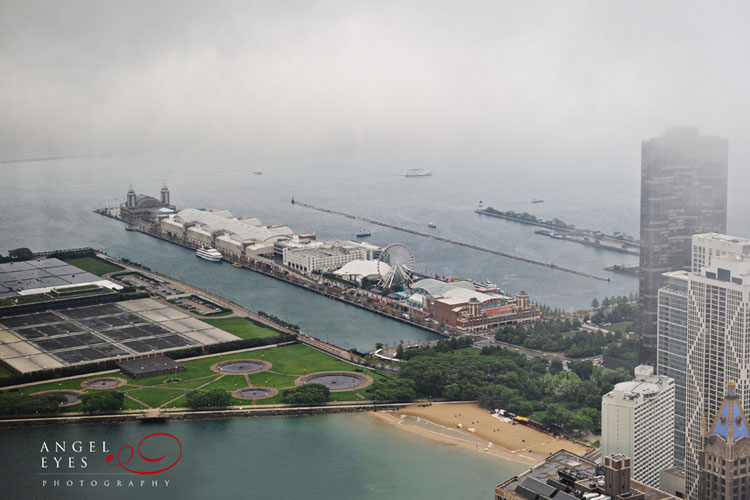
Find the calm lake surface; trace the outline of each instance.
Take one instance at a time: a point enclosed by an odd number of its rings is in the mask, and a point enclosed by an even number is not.
[[[10,498],[113,499],[213,498],[264,499],[301,498],[314,499],[412,499],[416,500],[492,498],[494,487],[506,478],[524,470],[525,466],[426,439],[398,430],[367,415],[343,414],[337,415],[284,418],[263,418],[155,424],[96,425],[0,431],[3,448],[0,460],[0,483],[14,492]],[[158,432],[171,433],[181,441],[183,456],[174,468],[157,475],[114,474],[121,469],[106,465],[104,453],[56,453],[66,457],[75,456],[76,469],[61,468],[61,474],[39,474],[43,471],[56,472],[53,461],[48,469],[41,469],[41,457],[56,454],[39,452],[44,441],[51,449],[54,442],[105,441],[111,453],[126,443],[135,446],[145,435]],[[146,486],[117,487],[115,480],[147,480]],[[166,453],[171,460],[176,450],[166,447],[152,450],[151,457]],[[87,469],[80,469],[80,456],[87,456]],[[150,486],[153,479],[158,479],[159,487]],[[62,486],[53,487],[56,478]],[[72,479],[74,486],[65,486]]]
[[[637,292],[637,280],[601,271],[606,265],[638,262],[638,258],[535,235],[532,227],[473,214],[479,202],[503,210],[527,211],[544,218],[558,218],[581,227],[638,235],[638,174],[609,171],[575,176],[513,165],[474,169],[467,166],[435,168],[432,177],[404,179],[401,172],[414,165],[386,167],[371,165],[249,165],[233,160],[132,156],[1,165],[0,174],[0,252],[24,246],[36,251],[91,246],[117,257],[125,257],[235,301],[253,310],[263,310],[300,325],[304,331],[341,346],[371,349],[378,341],[387,344],[433,337],[429,334],[254,273],[196,259],[191,251],[136,233],[126,232],[122,223],[91,213],[98,204],[122,201],[131,181],[139,193],[157,195],[163,178],[169,183],[173,203],[179,207],[229,208],[236,215],[254,215],[267,224],[285,224],[298,232],[317,232],[319,239],[351,239],[362,223],[293,206],[290,198],[423,231],[428,222],[436,222],[435,234],[613,278],[610,284],[425,239],[379,227],[369,227],[374,245],[403,242],[413,249],[419,272],[495,281],[507,292],[528,291],[534,301],[568,309],[588,306],[593,298]],[[413,436],[364,415],[335,415],[303,418],[271,418],[151,425],[85,426],[1,431],[0,480],[14,498],[204,498],[413,499],[490,499],[495,485],[526,467]],[[185,453],[176,468],[157,476],[173,481],[168,488],[117,489],[100,487],[41,489],[39,446],[43,440],[105,440],[113,446],[134,445],[148,432],[170,432],[181,440]],[[750,201],[730,194],[729,232],[750,236],[750,221],[740,215],[748,212]],[[101,457],[95,469],[111,474]],[[530,204],[533,198],[544,198],[544,204]],[[264,175],[251,175],[259,167]]]

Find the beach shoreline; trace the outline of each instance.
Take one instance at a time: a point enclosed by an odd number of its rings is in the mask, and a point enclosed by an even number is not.
[[[382,422],[423,437],[504,459],[532,466],[541,462],[548,456],[561,449],[582,455],[589,451],[586,447],[568,440],[555,437],[519,424],[515,424],[493,417],[489,411],[480,407],[475,403],[458,403],[454,404],[435,404],[428,406],[411,405],[400,409],[388,412],[369,412],[373,417]]]

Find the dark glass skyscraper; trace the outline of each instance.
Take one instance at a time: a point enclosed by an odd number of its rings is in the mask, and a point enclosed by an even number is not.
[[[726,233],[728,141],[724,138],[699,135],[698,129],[690,127],[668,128],[661,137],[646,139],[642,143],[641,199],[640,237],[641,241],[639,290],[642,324],[641,351],[641,363],[656,365],[658,289],[665,284],[664,272],[691,269],[691,238],[694,234],[711,232]]]

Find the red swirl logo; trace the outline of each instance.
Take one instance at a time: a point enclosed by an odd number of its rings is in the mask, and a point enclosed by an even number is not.
[[[113,454],[108,455],[106,461],[111,466],[120,467],[132,473],[145,475],[156,474],[163,472],[172,468],[180,461],[182,454],[182,447],[180,442],[174,435],[167,433],[153,433],[142,438],[138,445],[138,454],[144,461],[153,463],[158,462],[164,459],[166,455],[156,458],[152,458],[144,456],[141,451],[141,445],[147,440],[155,436],[166,436],[176,441],[179,447],[179,454],[175,461],[170,465],[162,469],[151,471],[138,471],[127,467],[127,465],[132,459],[134,455],[134,450],[132,446],[128,445],[124,445],[118,450],[116,458],[118,463],[111,463],[115,458]],[[124,462],[121,459],[121,454],[124,449],[128,449],[130,454]]]

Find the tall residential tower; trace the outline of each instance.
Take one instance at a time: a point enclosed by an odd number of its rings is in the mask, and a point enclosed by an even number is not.
[[[692,500],[701,500],[700,473],[705,464],[702,450],[703,438],[708,432],[708,426],[719,412],[728,382],[736,382],[736,395],[739,403],[746,408],[750,407],[750,257],[730,254],[712,258],[711,266],[703,268],[701,274],[688,274],[687,305],[685,438],[685,458],[686,496]]]
[[[728,141],[722,138],[700,135],[695,127],[668,128],[661,137],[645,140],[642,144],[640,250],[640,282],[639,291],[642,320],[641,363],[656,365],[657,293],[664,284],[663,272],[691,269],[691,239],[694,234],[713,232],[726,233]]]

